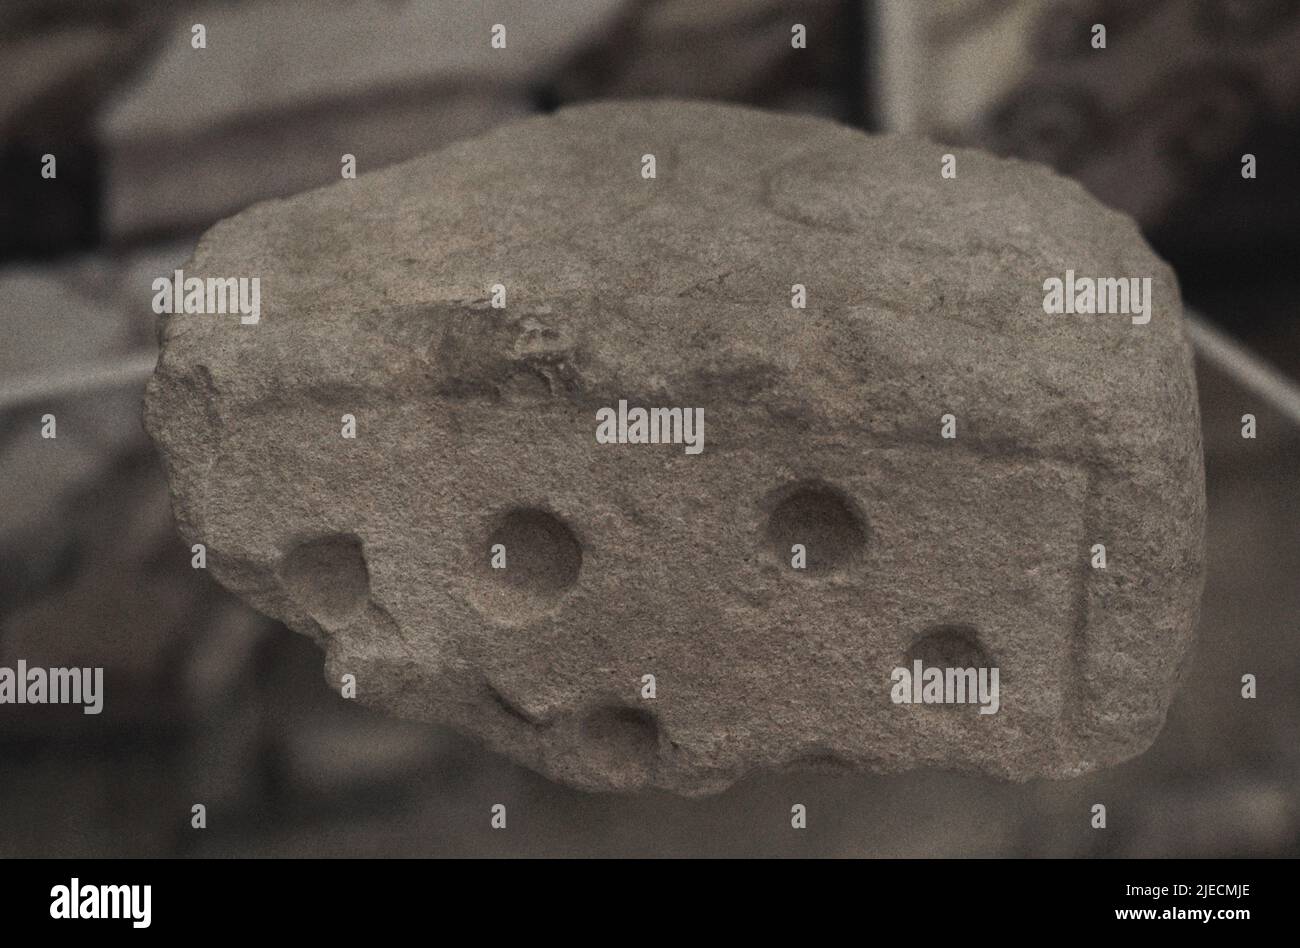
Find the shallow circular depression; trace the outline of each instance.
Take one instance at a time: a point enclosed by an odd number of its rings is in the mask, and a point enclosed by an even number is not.
[[[963,624],[944,624],[930,627],[917,638],[905,655],[905,666],[909,672],[913,671],[915,661],[920,660],[923,668],[951,669],[992,668],[993,663],[974,626]],[[934,707],[946,709],[977,708],[973,698],[964,703],[941,704]]]
[[[795,573],[826,574],[848,567],[862,558],[867,543],[867,528],[863,518],[847,495],[827,483],[810,481],[794,485],[774,507],[768,521],[766,536],[774,554],[781,565]],[[796,569],[792,564],[794,544],[802,544],[806,551],[805,569]]]
[[[294,545],[280,561],[279,575],[286,590],[299,606],[313,618],[337,621],[354,615],[364,607],[370,596],[370,578],[360,538],[351,533],[336,533],[304,540]]]
[[[581,721],[580,732],[584,755],[610,784],[621,789],[634,789],[646,783],[652,775],[660,752],[660,727],[654,715],[643,709],[619,705],[604,705],[589,711]]]
[[[949,624],[930,627],[912,644],[905,659],[909,669],[915,660],[921,660],[924,667],[936,666],[946,668],[991,667],[991,661],[979,638],[978,632],[973,626],[964,624]]]
[[[569,527],[559,518],[550,512],[539,508],[517,508],[507,512],[489,534],[484,559],[490,579],[501,587],[514,593],[545,601],[552,600],[576,584],[582,566],[583,554],[581,545]],[[504,547],[505,568],[492,568],[493,551],[499,546]]]

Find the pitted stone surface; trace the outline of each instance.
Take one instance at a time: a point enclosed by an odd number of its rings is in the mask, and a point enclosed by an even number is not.
[[[250,602],[324,645],[330,681],[355,674],[358,700],[404,717],[449,723],[550,776],[586,788],[715,792],[753,768],[834,765],[889,771],[944,765],[1019,779],[1077,774],[1141,753],[1159,733],[1194,627],[1202,578],[1203,474],[1194,386],[1176,282],[1129,221],[1044,167],[957,150],[958,178],[940,178],[941,145],[863,134],[823,121],[712,105],[659,102],[592,105],[522,122],[370,176],[250,209],[210,230],[185,268],[186,276],[261,277],[262,322],[225,315],[169,316],[145,420],[167,457],[178,522],[187,540],[206,542],[212,573]],[[891,703],[891,670],[909,660],[1000,668],[1000,711]],[[1070,269],[1081,275],[1154,278],[1153,317],[1044,314],[1043,282]],[[596,444],[596,411],[623,399],[633,406],[704,408],[706,446]],[[791,544],[808,546],[808,570],[790,569]],[[807,286],[807,309],[791,308],[791,284]],[[1092,544],[1106,544],[1108,568],[1091,568]],[[940,417],[957,417],[957,439],[940,438]],[[506,570],[489,565],[494,543],[507,548]],[[340,437],[342,415],[356,416],[357,438]],[[504,310],[489,305],[495,283],[508,288]],[[657,178],[643,179],[641,157],[656,155]],[[655,675],[656,698],[642,699],[643,675]]]

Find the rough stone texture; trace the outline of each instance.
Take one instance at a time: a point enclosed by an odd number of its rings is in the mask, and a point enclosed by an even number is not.
[[[1147,231],[1167,225],[1188,199],[1213,192],[1213,181],[1231,175],[1239,184],[1242,153],[1256,153],[1263,168],[1264,130],[1274,123],[1292,122],[1300,106],[1300,5],[1288,2],[1108,4],[1103,16],[1092,1],[1073,0],[1045,10],[1039,6],[1037,23],[1019,33],[1028,43],[1021,61],[1023,76],[989,103],[984,115],[965,129],[961,139],[993,151],[1045,162],[1077,179],[1102,201],[1135,217]],[[1232,215],[1201,212],[1216,232],[1231,232],[1247,203],[1248,191],[1231,201]],[[1108,26],[1107,48],[1101,57],[1088,43],[1091,25],[1104,19]],[[1295,215],[1288,201],[1274,203],[1260,218],[1287,217],[1286,235],[1295,231]]]
[[[1014,778],[1073,775],[1141,753],[1159,731],[1193,632],[1202,577],[1203,477],[1195,391],[1175,280],[1126,219],[1043,167],[958,150],[959,178],[939,178],[941,146],[903,138],[871,138],[824,121],[700,104],[660,102],[584,107],[521,123],[353,182],[254,207],[210,230],[185,268],[189,275],[262,277],[262,323],[243,327],[235,316],[173,316],[146,400],[146,425],[165,451],[181,533],[208,545],[211,573],[247,600],[323,644],[329,680],[355,673],[359,699],[402,716],[451,724],[553,777],[587,788],[663,787],[691,794],[719,789],[753,767],[846,765],[888,771],[938,764]],[[892,705],[889,672],[909,657],[998,665],[1002,711]],[[673,445],[596,445],[595,410],[623,398],[635,405],[704,407],[706,448],[696,457]],[[1043,314],[1043,280],[1065,273],[1153,277],[1153,318]],[[797,574],[774,549],[805,541],[813,569]],[[515,572],[488,568],[493,538],[504,538]],[[1106,543],[1110,568],[1091,570],[1088,549]],[[640,178],[640,155],[658,155],[658,179]],[[486,302],[496,281],[510,288],[505,311]],[[959,417],[958,439],[938,437],[943,413]],[[789,307],[794,282],[809,287],[807,311]],[[657,676],[658,698],[639,699],[641,675]],[[341,414],[357,416],[357,440],[340,438]]]

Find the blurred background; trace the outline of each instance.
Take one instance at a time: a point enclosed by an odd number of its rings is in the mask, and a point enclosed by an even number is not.
[[[104,666],[106,708],[97,718],[72,708],[0,706],[0,856],[290,855],[1269,856],[1300,854],[1300,415],[1289,379],[1300,377],[1300,3],[1295,0],[631,0],[2,0],[0,21],[0,665]],[[1137,219],[1205,321],[1198,367],[1209,495],[1208,580],[1199,639],[1164,732],[1142,758],[1075,781],[1013,784],[928,770],[895,777],[794,773],[755,775],[715,798],[586,794],[553,784],[450,732],[369,713],[325,683],[322,653],[307,639],[245,607],[195,568],[174,530],[161,463],[140,425],[140,398],[157,350],[149,284],[182,264],[206,227],[253,202],[338,180],[341,155],[353,153],[363,174],[519,117],[590,99],[647,95],[708,98],[821,115],[871,130],[899,130],[1049,163]],[[491,804],[508,805],[509,831],[489,829]],[[808,830],[789,830],[790,805],[808,806]],[[508,52],[489,49],[489,30],[507,24]],[[1091,830],[1089,807],[1106,803],[1109,828]],[[58,439],[40,439],[41,415],[57,414]],[[1259,698],[1241,699],[1244,673],[1258,676]],[[207,806],[207,829],[190,828],[192,804]],[[1257,416],[1258,438],[1240,437],[1242,414]],[[807,49],[791,48],[794,23],[807,27]],[[192,25],[205,25],[207,49],[191,48]],[[1091,46],[1094,23],[1107,26],[1106,49]],[[1242,178],[1242,155],[1255,155],[1257,177]],[[44,155],[56,156],[56,178],[41,177]]]

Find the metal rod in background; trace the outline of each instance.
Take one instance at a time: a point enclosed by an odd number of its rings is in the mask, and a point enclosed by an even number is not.
[[[1190,310],[1185,312],[1184,323],[1187,333],[1197,352],[1201,357],[1230,376],[1241,385],[1259,396],[1300,426],[1300,385],[1256,356],[1198,314]]]

